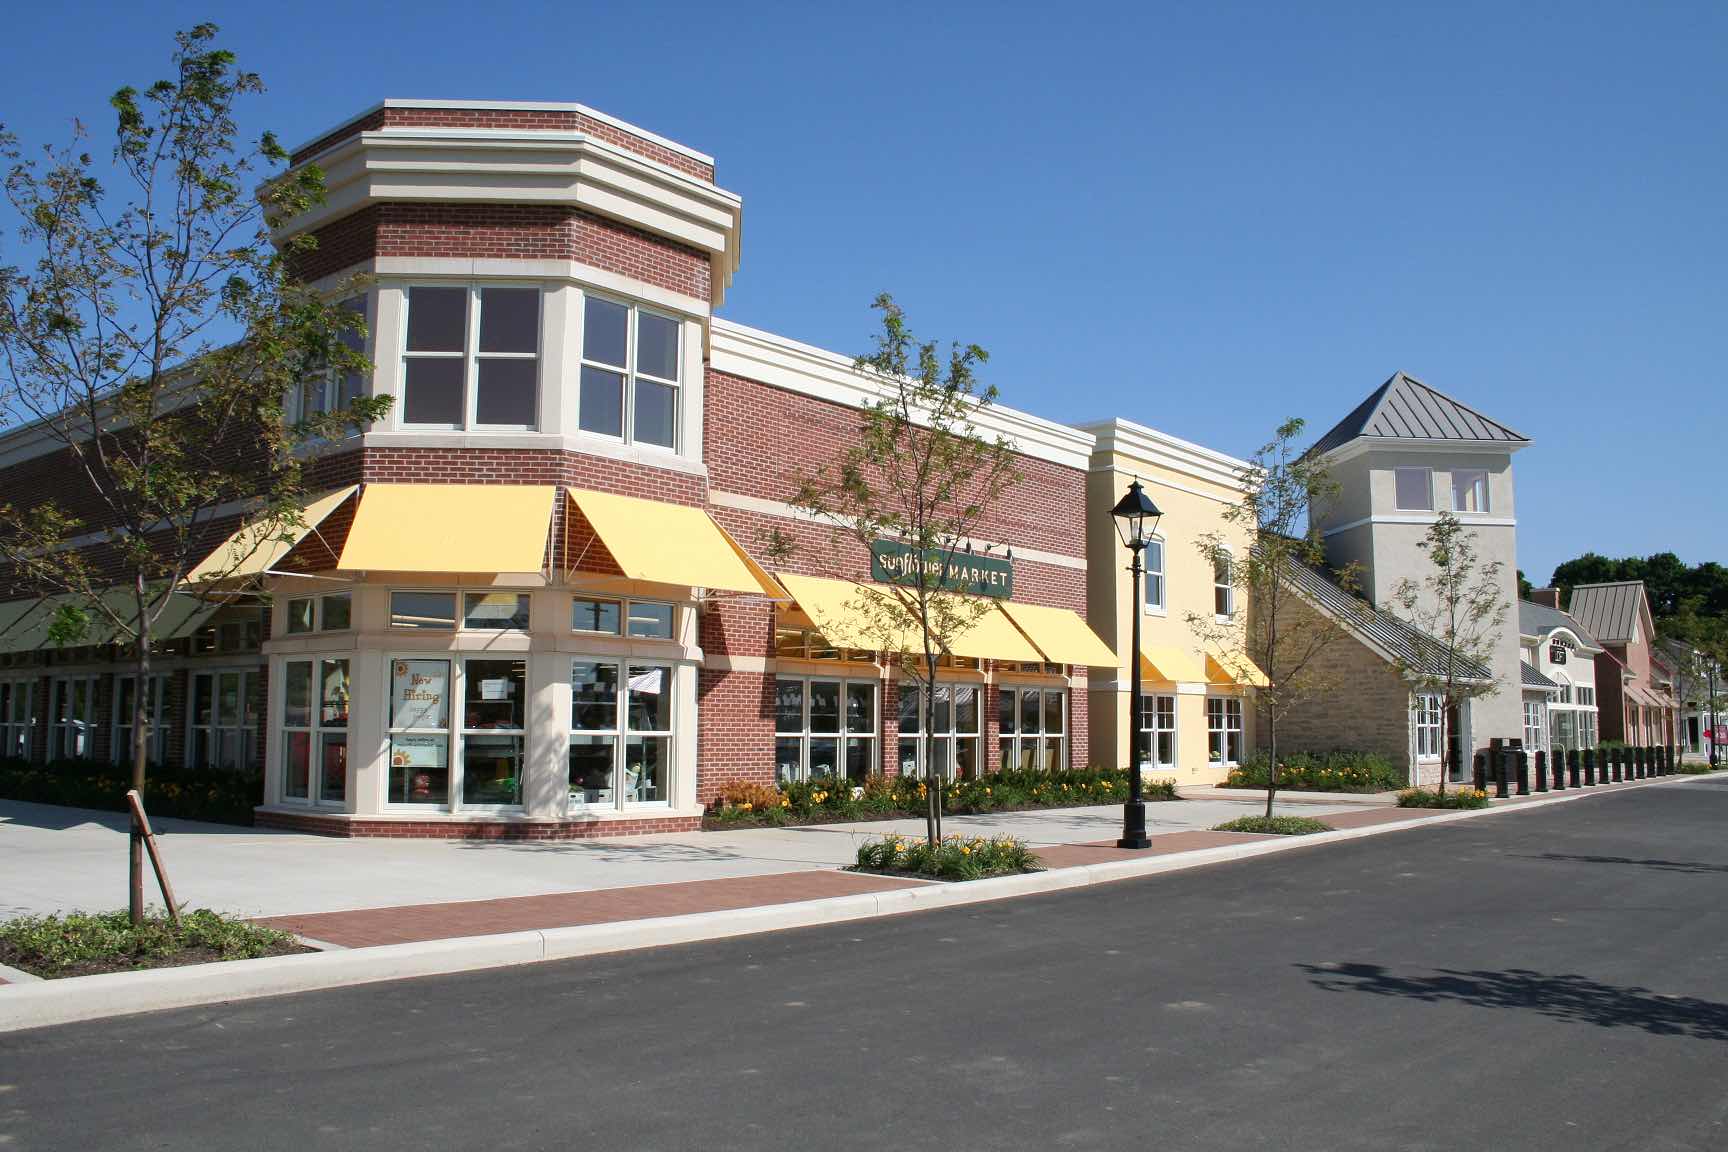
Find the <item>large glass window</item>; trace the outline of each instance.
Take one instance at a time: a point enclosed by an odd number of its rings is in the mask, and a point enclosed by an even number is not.
[[[1144,606],[1149,611],[1163,613],[1166,609],[1164,544],[1162,540],[1154,539],[1149,541],[1143,554],[1145,571],[1143,588]]]
[[[484,631],[523,630],[528,629],[530,596],[524,593],[503,592],[465,593],[463,629]]]
[[[297,598],[288,600],[286,606],[286,633],[291,634],[311,633],[314,629],[314,610],[315,602],[313,598]]]
[[[1558,750],[1568,751],[1585,747],[1579,740],[1578,712],[1574,708],[1550,708],[1549,733],[1553,746]],[[1530,713],[1532,706],[1529,702],[1525,706],[1527,731],[1533,727],[1536,743],[1532,744],[1530,735],[1526,734],[1526,747],[1532,749],[1541,746],[1542,728],[1539,712],[1534,718],[1534,725]],[[1540,704],[1534,706],[1539,710]]]
[[[1416,741],[1416,754],[1419,759],[1438,759],[1441,754],[1442,700],[1439,695],[1422,693],[1414,697],[1412,707]]]
[[[309,373],[299,386],[290,389],[285,404],[285,416],[288,423],[297,423],[314,415],[345,410],[365,392],[364,376],[358,372],[345,372],[338,376],[326,367]],[[365,318],[367,300],[363,296],[346,299],[338,306],[348,316],[356,319],[356,325],[344,327],[338,338],[349,350],[364,356],[366,343]]]
[[[35,721],[35,683],[29,680],[0,681],[0,758],[29,759],[31,752],[31,734]]]
[[[578,658],[571,663],[572,709],[568,763],[568,790],[571,806],[616,806],[669,802],[673,723],[672,668],[663,665],[618,662]]]
[[[1067,693],[1065,689],[1002,687],[998,697],[999,742],[1000,762],[1003,770],[1052,771],[1065,766],[1065,721]]]
[[[415,286],[408,289],[401,422],[410,425],[531,429],[536,426],[539,362],[540,290],[530,286]]]
[[[512,806],[521,805],[521,783],[526,723],[526,662],[521,659],[467,659],[464,664],[464,689],[461,737],[463,761],[460,803],[464,806]]]
[[[1539,701],[1525,700],[1523,704],[1523,736],[1525,750],[1533,757],[1537,750],[1546,749],[1548,742],[1546,738],[1547,733],[1543,715],[1543,704]],[[1567,743],[1561,739],[1557,729],[1554,743],[1557,751],[1562,751],[1577,745]],[[1553,715],[1557,722],[1563,713],[1557,710]],[[1574,727],[1568,724],[1569,730]],[[1572,733],[1575,740],[1575,729]]]
[[[391,593],[391,623],[393,627],[423,630],[454,630],[456,623],[456,598],[453,592],[396,591]]]
[[[1430,469],[1417,467],[1394,468],[1395,490],[1395,505],[1398,510],[1421,511],[1432,511],[1434,505],[1432,475]]]
[[[776,770],[778,782],[820,778],[842,778],[858,784],[877,771],[877,686],[875,682],[783,677],[776,680],[775,704],[776,726]]]
[[[328,804],[342,804],[347,798],[347,733],[350,692],[350,664],[348,658],[288,661],[284,666],[282,798]]]
[[[979,747],[981,685],[937,683],[932,694],[935,715],[931,733],[934,737],[935,774],[946,779],[974,779],[981,770]],[[900,739],[898,745],[899,774],[923,777],[926,773],[926,741],[917,737],[923,732],[922,687],[902,681],[899,698]]]
[[[1488,511],[1487,471],[1477,469],[1455,469],[1451,471],[1452,494],[1452,509],[1457,512],[1484,513]]]
[[[391,662],[391,696],[389,717],[390,765],[387,800],[400,804],[446,805],[451,801],[449,764],[451,662],[447,659],[396,659]]]
[[[1143,766],[1157,769],[1174,770],[1176,763],[1176,696],[1168,694],[1148,694],[1142,696],[1140,719],[1142,738],[1142,753],[1149,758]]]
[[[190,767],[219,767],[229,769],[248,769],[254,767],[258,718],[254,690],[257,684],[257,673],[252,670],[223,670],[193,673],[190,678],[189,734],[187,760]]]
[[[136,699],[136,676],[116,676],[114,706],[114,739],[110,758],[117,764],[130,764],[132,759],[133,724]],[[148,727],[146,752],[147,762],[161,765],[166,760],[167,730],[165,723],[167,676],[154,675],[149,679],[145,705]]]
[[[1208,697],[1206,702],[1209,744],[1209,763],[1216,765],[1234,765],[1240,763],[1243,755],[1243,716],[1241,699],[1236,697]]]
[[[57,678],[53,681],[50,738],[48,756],[49,761],[60,760],[88,759],[94,754],[96,677],[87,676]]]
[[[579,425],[584,431],[671,449],[677,448],[681,347],[681,323],[675,319],[589,294],[585,299],[583,344],[579,398]]]

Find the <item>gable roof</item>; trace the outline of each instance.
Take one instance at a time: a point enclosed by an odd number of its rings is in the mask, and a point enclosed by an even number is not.
[[[1593,650],[1600,650],[1600,644],[1583,626],[1580,622],[1567,612],[1534,602],[1522,600],[1517,602],[1520,635],[1525,636],[1543,637],[1557,629],[1565,629],[1576,635],[1582,645]]]
[[[1498,442],[1518,447],[1529,443],[1529,439],[1402,372],[1397,372],[1315,443],[1310,453],[1323,455],[1361,437],[1391,440]]]
[[[1635,625],[1641,622],[1644,636],[1648,639],[1653,631],[1643,581],[1623,581],[1608,583],[1579,585],[1572,588],[1567,611],[1594,636],[1608,643],[1626,643],[1631,641]]]
[[[1288,581],[1302,597],[1337,621],[1385,658],[1423,669],[1429,675],[1444,675],[1444,666],[1435,656],[1444,647],[1441,642],[1415,628],[1397,616],[1376,607],[1372,603],[1340,586],[1332,576],[1302,562],[1292,560],[1287,569]],[[1492,670],[1475,661],[1463,661],[1461,679],[1492,680]]]
[[[1521,687],[1528,689],[1550,691],[1557,691],[1560,685],[1546,676],[1527,661],[1520,661]]]

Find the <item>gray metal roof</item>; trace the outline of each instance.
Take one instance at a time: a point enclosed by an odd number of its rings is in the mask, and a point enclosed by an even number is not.
[[[1567,612],[1529,601],[1519,600],[1518,605],[1518,615],[1520,634],[1524,636],[1542,637],[1559,628],[1563,628],[1575,634],[1584,646],[1593,650],[1600,650],[1600,644],[1577,619]]]
[[[1612,643],[1629,643],[1644,606],[1645,589],[1641,580],[1575,586],[1571,591],[1568,606],[1569,614],[1580,622],[1594,636],[1600,640]]]
[[[1376,607],[1365,599],[1341,587],[1332,576],[1300,562],[1292,561],[1288,571],[1290,582],[1305,597],[1368,643],[1407,665],[1434,676],[1445,673],[1444,661],[1437,658],[1445,647],[1440,641],[1418,630],[1397,616]],[[1493,678],[1490,669],[1474,661],[1464,661],[1460,679],[1487,680]]]
[[[1558,690],[1560,685],[1547,677],[1527,661],[1520,660],[1521,686],[1526,689]]]
[[[1321,455],[1360,437],[1397,439],[1499,442],[1516,445],[1529,444],[1529,439],[1404,373],[1397,372],[1319,440],[1309,452]]]

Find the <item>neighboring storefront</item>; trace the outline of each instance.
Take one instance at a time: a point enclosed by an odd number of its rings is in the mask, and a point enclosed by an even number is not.
[[[1090,681],[1092,742],[1104,763],[1128,763],[1132,723],[1138,722],[1145,771],[1185,784],[1219,782],[1254,749],[1252,690],[1261,677],[1241,648],[1247,609],[1227,562],[1217,560],[1202,546],[1213,537],[1233,542],[1238,553],[1247,548],[1247,535],[1227,522],[1225,511],[1240,500],[1244,462],[1119,418],[1081,426],[1096,438],[1087,484],[1087,526],[1091,584],[1090,621],[1095,630],[1123,654],[1132,651],[1132,612],[1140,612],[1142,695],[1139,709],[1129,707],[1130,669],[1123,663]],[[1153,541],[1144,553],[1140,603],[1134,604],[1128,552],[1119,538],[1110,511],[1135,479],[1162,512]],[[1219,625],[1237,628],[1228,652],[1204,638]]]

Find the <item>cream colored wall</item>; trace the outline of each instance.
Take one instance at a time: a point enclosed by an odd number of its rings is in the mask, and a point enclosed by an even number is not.
[[[1118,454],[1095,456],[1087,487],[1089,598],[1089,622],[1120,654],[1131,652],[1132,594],[1129,557],[1111,521],[1110,510],[1136,478],[1163,514],[1157,530],[1165,545],[1165,609],[1141,614],[1142,645],[1182,648],[1198,668],[1205,668],[1203,640],[1189,621],[1190,613],[1212,618],[1214,601],[1213,566],[1200,545],[1210,533],[1224,536],[1239,553],[1247,547],[1248,534],[1228,525],[1224,511],[1240,498],[1228,488],[1151,461]],[[1204,682],[1164,683],[1145,682],[1143,692],[1176,695],[1176,782],[1199,785],[1223,779],[1226,769],[1207,763],[1206,693],[1239,694],[1235,689],[1210,689]],[[1091,740],[1094,761],[1122,766],[1130,762],[1129,670],[1125,664],[1106,677],[1095,672],[1090,684]],[[1244,751],[1254,748],[1252,703],[1244,699]],[[1245,620],[1246,600],[1237,588],[1236,620]]]

